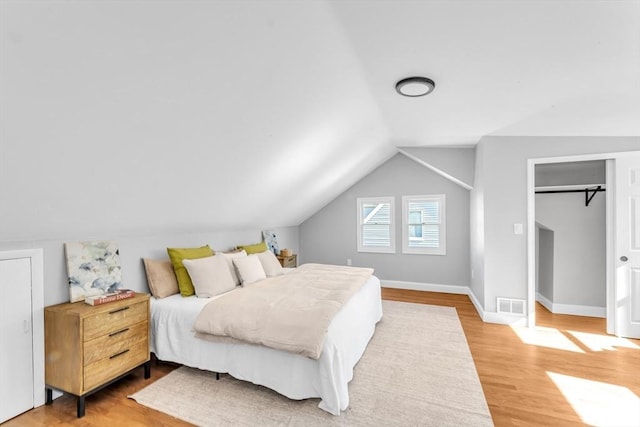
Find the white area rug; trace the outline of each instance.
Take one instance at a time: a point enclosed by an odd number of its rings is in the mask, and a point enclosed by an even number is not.
[[[383,301],[384,316],[363,357],[356,367],[353,380],[350,384],[350,408],[337,418],[317,408],[320,399],[293,401],[263,387],[237,380],[226,374],[216,381],[215,374],[186,367],[181,367],[131,396],[138,403],[200,426],[372,426],[493,426],[492,421],[475,367],[460,323],[454,308],[387,301]]]

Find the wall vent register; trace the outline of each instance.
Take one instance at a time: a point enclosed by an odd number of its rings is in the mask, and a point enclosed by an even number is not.
[[[505,298],[497,297],[497,313],[508,314],[525,315],[526,300],[517,299]]]

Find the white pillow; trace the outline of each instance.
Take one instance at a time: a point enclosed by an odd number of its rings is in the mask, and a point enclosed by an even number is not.
[[[233,263],[233,259],[240,257],[246,257],[247,255],[246,250],[240,250],[242,251],[227,253],[215,253],[223,256],[226,260],[228,264],[229,269],[233,279],[236,285],[240,285],[241,282],[237,274]]]
[[[260,261],[267,277],[279,276],[284,274],[283,268],[278,260],[274,254],[270,251],[267,251],[256,254]]]
[[[204,298],[212,297],[229,291],[235,288],[235,283],[230,273],[226,259],[218,254],[214,256],[190,260],[186,259],[182,261],[193,283],[197,297]]]
[[[245,257],[238,257],[233,259],[233,262],[237,270],[238,275],[243,285],[245,285],[266,279],[266,275],[259,258],[258,258],[256,254],[252,254]]]

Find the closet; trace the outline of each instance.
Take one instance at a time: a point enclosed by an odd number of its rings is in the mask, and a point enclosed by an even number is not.
[[[39,312],[34,313],[34,306],[42,306],[42,252],[39,250],[0,252],[0,313],[0,423],[43,403],[44,390],[38,390],[44,383],[43,371],[42,316]]]
[[[606,179],[605,160],[544,164],[535,165],[536,207],[536,300],[555,313],[606,317],[606,239],[605,204]]]

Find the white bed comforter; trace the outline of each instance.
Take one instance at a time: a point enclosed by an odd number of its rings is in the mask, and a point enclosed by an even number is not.
[[[227,293],[208,303],[196,318],[193,328],[196,332],[234,338],[246,342],[288,351],[315,359],[319,358],[323,349],[323,344],[331,321],[337,313],[373,273],[373,269],[309,263],[301,266],[288,274],[272,277]]]
[[[195,319],[209,299],[176,295],[158,300],[151,298],[151,349],[160,360],[175,362],[188,366],[221,373],[228,373],[236,378],[268,387],[291,399],[321,398],[320,408],[335,415],[348,408],[349,403],[348,384],[353,377],[353,369],[365,350],[375,330],[375,325],[382,317],[380,281],[372,275],[335,316],[329,327],[320,358],[316,360],[285,351],[248,343],[223,341],[219,342],[198,338],[192,328]]]

